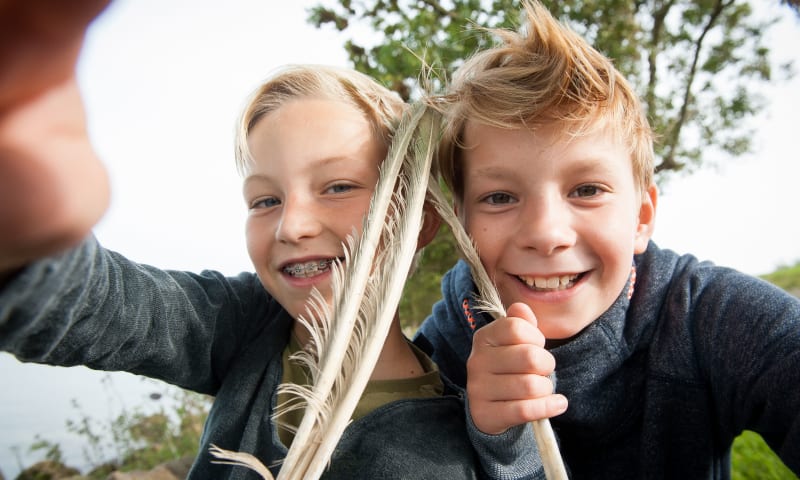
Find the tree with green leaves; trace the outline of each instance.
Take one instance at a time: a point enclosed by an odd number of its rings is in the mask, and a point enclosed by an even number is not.
[[[750,152],[754,115],[765,106],[758,88],[775,78],[775,71],[789,78],[792,65],[773,66],[769,47],[764,43],[763,35],[777,19],[755,14],[753,4],[745,0],[542,0],[552,12],[614,61],[619,70],[637,87],[658,138],[656,146],[656,171],[659,182],[669,173],[689,173],[703,164],[713,163],[710,153],[735,156]],[[491,46],[495,40],[485,29],[518,28],[521,3],[517,0],[340,0],[309,9],[309,21],[318,28],[333,27],[348,37],[344,46],[355,69],[371,75],[409,100],[418,94],[420,72],[425,64],[434,68],[439,80],[427,88],[441,89],[448,76],[473,52]],[[430,313],[430,305],[439,298],[440,275],[452,265],[457,257],[451,236],[444,231],[425,251],[420,265],[407,287],[400,309],[407,328],[412,329]],[[781,11],[800,13],[800,0],[782,0]]]
[[[739,0],[588,0],[554,1],[543,1],[555,16],[563,20],[613,60],[622,73],[637,87],[646,107],[650,121],[659,138],[656,148],[658,174],[681,171],[689,172],[708,160],[707,153],[714,151],[735,156],[750,152],[753,127],[748,121],[765,106],[763,97],[758,94],[759,84],[773,80],[775,67],[771,64],[770,49],[763,41],[763,34],[777,20],[756,15],[750,2]],[[340,0],[332,6],[317,5],[310,10],[309,21],[317,27],[331,25],[340,31],[351,34],[344,45],[355,68],[376,78],[408,99],[414,97],[422,64],[429,64],[446,76],[472,53],[491,44],[494,38],[484,32],[484,28],[515,28],[519,24],[520,2],[511,0]],[[783,0],[786,12],[800,12],[798,0]],[[790,75],[791,65],[777,67],[785,75]],[[371,29],[376,35],[364,35],[363,27]],[[361,27],[359,39],[353,31]]]

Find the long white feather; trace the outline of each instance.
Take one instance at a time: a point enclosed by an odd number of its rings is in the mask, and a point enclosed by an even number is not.
[[[476,300],[478,304],[478,308],[488,313],[494,318],[506,316],[506,312],[495,286],[483,266],[476,248],[472,240],[461,224],[454,211],[436,182],[431,181],[428,186],[436,210],[451,229],[460,252],[470,268],[478,293]],[[537,444],[547,480],[568,480],[567,474],[552,427],[547,418],[531,422]]]
[[[313,386],[312,397],[317,401],[309,403],[278,477],[279,480],[299,480],[319,477],[307,476],[306,472],[315,454],[329,416],[323,416],[316,406],[322,404],[329,405],[326,414],[338,413],[339,407],[332,407],[337,403],[345,385],[344,376],[349,374],[349,369],[342,367],[349,354],[351,359],[358,350],[353,333],[356,327],[374,266],[374,260],[383,232],[385,223],[390,213],[390,207],[396,183],[416,127],[426,110],[424,106],[418,104],[406,114],[398,127],[389,153],[381,166],[381,174],[372,199],[361,237],[344,272],[342,285],[333,284],[334,307],[333,318],[309,322],[312,327],[327,329],[325,342],[321,345],[315,345],[320,373]],[[375,336],[370,340],[383,346],[386,337],[385,332],[382,337]]]
[[[407,155],[401,172],[400,181],[392,207],[391,217],[387,222],[387,233],[384,237],[383,260],[376,264],[371,281],[375,289],[365,316],[363,340],[356,350],[360,355],[350,376],[345,395],[335,409],[305,478],[318,478],[322,473],[338,441],[350,420],[377,362],[400,300],[405,283],[416,251],[417,241],[422,224],[423,211],[435,141],[434,137],[438,135],[438,117],[428,110],[417,126],[414,141],[413,155]]]
[[[350,241],[345,247],[347,269],[335,264],[332,285],[334,309],[329,309],[322,295],[315,291],[309,303],[308,317],[299,320],[310,330],[313,343],[312,354],[298,355],[312,373],[312,386],[282,386],[283,391],[290,391],[305,403],[303,418],[278,476],[279,480],[315,479],[322,474],[339,439],[351,417],[375,366],[393,319],[416,248],[432,156],[433,136],[438,134],[438,117],[421,103],[413,106],[398,126],[390,151],[381,166],[381,172],[359,242]],[[248,466],[268,480],[273,478],[256,458],[216,448],[211,453],[222,462]],[[426,137],[420,136],[413,156],[409,156],[409,147],[419,125]],[[296,403],[285,408],[299,408]]]

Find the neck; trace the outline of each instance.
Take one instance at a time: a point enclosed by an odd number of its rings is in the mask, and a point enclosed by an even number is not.
[[[425,373],[423,368],[404,335],[400,326],[399,317],[396,316],[389,332],[383,348],[370,380],[388,380],[412,378],[421,376]]]

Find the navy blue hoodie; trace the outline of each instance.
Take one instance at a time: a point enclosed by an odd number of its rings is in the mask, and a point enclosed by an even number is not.
[[[730,479],[730,449],[734,438],[746,429],[758,432],[791,470],[800,475],[800,300],[760,279],[661,249],[651,242],[645,253],[635,256],[636,279],[632,298],[628,299],[629,284],[607,311],[567,343],[550,349],[556,360],[556,390],[570,400],[566,414],[550,419],[572,479]],[[474,287],[467,265],[462,261],[445,275],[442,284],[444,299],[435,305],[432,314],[424,323],[413,341],[430,355],[447,377],[460,386],[466,386],[466,361],[470,353],[473,332],[491,320],[471,307]],[[537,478],[545,478],[541,467]]]

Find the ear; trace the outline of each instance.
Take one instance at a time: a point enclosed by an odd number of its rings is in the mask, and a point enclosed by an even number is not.
[[[424,214],[422,226],[418,238],[417,251],[428,245],[435,237],[440,227],[442,220],[431,203],[425,202],[423,209]]]
[[[634,253],[638,254],[645,251],[649,241],[653,234],[655,223],[655,217],[658,195],[658,190],[656,184],[651,184],[643,198],[639,211],[638,220],[639,221],[635,235]]]

